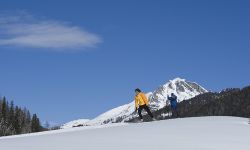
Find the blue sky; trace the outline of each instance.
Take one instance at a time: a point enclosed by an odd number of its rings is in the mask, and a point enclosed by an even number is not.
[[[179,1],[153,1],[149,0],[143,1],[118,1],[112,0],[102,1],[90,0],[92,1],[76,0],[69,1],[57,0],[52,1],[46,0],[41,2],[35,1],[0,1],[0,66],[1,70],[0,83],[0,94],[14,100],[16,104],[26,107],[40,116],[41,120],[46,120],[57,123],[61,123],[80,118],[92,118],[109,109],[130,102],[133,98],[135,88],[139,87],[144,91],[152,91],[160,85],[176,77],[184,78],[198,83],[210,90],[217,91],[229,87],[243,87],[250,84],[250,58],[250,27],[250,1],[215,0]]]

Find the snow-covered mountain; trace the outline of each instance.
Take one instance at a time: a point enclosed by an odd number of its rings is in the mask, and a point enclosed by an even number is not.
[[[151,110],[154,111],[158,110],[166,106],[167,96],[171,94],[171,93],[175,93],[176,94],[178,98],[178,102],[192,98],[198,95],[203,93],[208,92],[206,89],[194,82],[186,81],[185,79],[177,78],[176,79],[168,81],[168,82],[161,86],[156,89],[155,91],[146,93],[147,98],[148,97],[150,105]],[[86,121],[83,125],[89,126],[93,125],[97,125],[110,123],[117,122],[123,122],[137,116],[137,114],[135,111],[134,99],[132,102],[118,107],[110,110],[87,122]]]
[[[164,107],[166,104],[167,96],[169,95],[170,97],[171,93],[174,93],[178,98],[178,102],[192,98],[200,94],[202,94],[208,92],[207,90],[198,84],[194,82],[186,81],[185,79],[177,78],[175,79],[170,81],[156,89],[149,98],[150,100],[151,109],[157,110]]]

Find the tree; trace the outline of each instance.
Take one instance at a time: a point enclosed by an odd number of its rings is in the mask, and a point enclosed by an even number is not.
[[[24,111],[24,117],[25,115],[24,121],[24,125],[22,129],[22,133],[31,133],[31,116],[29,111],[28,111],[25,107],[23,111]]]
[[[28,130],[25,132],[29,133],[32,132],[31,129],[31,116],[29,111],[27,111],[26,116],[26,126]]]
[[[6,120],[5,122],[3,118],[1,118],[0,121],[0,136],[4,136],[11,135],[15,134],[15,133],[12,127],[7,125]]]
[[[17,134],[20,134],[21,132],[21,125],[20,121],[21,111],[16,105],[15,110],[15,119],[13,125],[14,123],[14,128]]]
[[[26,108],[22,109],[21,107],[15,106],[13,101],[12,101],[9,103],[4,96],[2,99],[0,96],[0,136],[12,135],[17,134],[29,133],[33,132],[37,132],[42,131],[42,128],[40,124],[39,118],[35,115],[34,115],[31,120],[31,115],[29,111]]]
[[[36,114],[34,114],[32,118],[31,125],[31,131],[33,132],[37,132],[41,131],[41,128],[40,121]]]
[[[14,122],[15,111],[14,108],[14,103],[15,102],[11,101],[10,105],[8,118],[8,122],[10,122],[10,124]]]
[[[4,121],[6,120],[7,106],[6,99],[7,98],[3,97],[1,111],[2,117]]]

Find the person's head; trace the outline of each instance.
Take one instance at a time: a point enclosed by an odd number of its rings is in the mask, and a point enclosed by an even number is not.
[[[174,96],[174,93],[171,93],[171,96]]]
[[[135,90],[136,95],[140,93],[142,91],[138,88],[136,89]]]

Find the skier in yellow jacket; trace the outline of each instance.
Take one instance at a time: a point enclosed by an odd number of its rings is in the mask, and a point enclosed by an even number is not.
[[[143,118],[141,112],[144,108],[145,109],[149,115],[154,121],[155,119],[148,106],[149,102],[148,104],[148,100],[146,96],[142,91],[141,93],[141,90],[137,88],[138,89],[135,89],[136,96],[135,97],[135,106],[136,112],[138,109],[138,113],[140,117],[141,121],[143,121]]]

